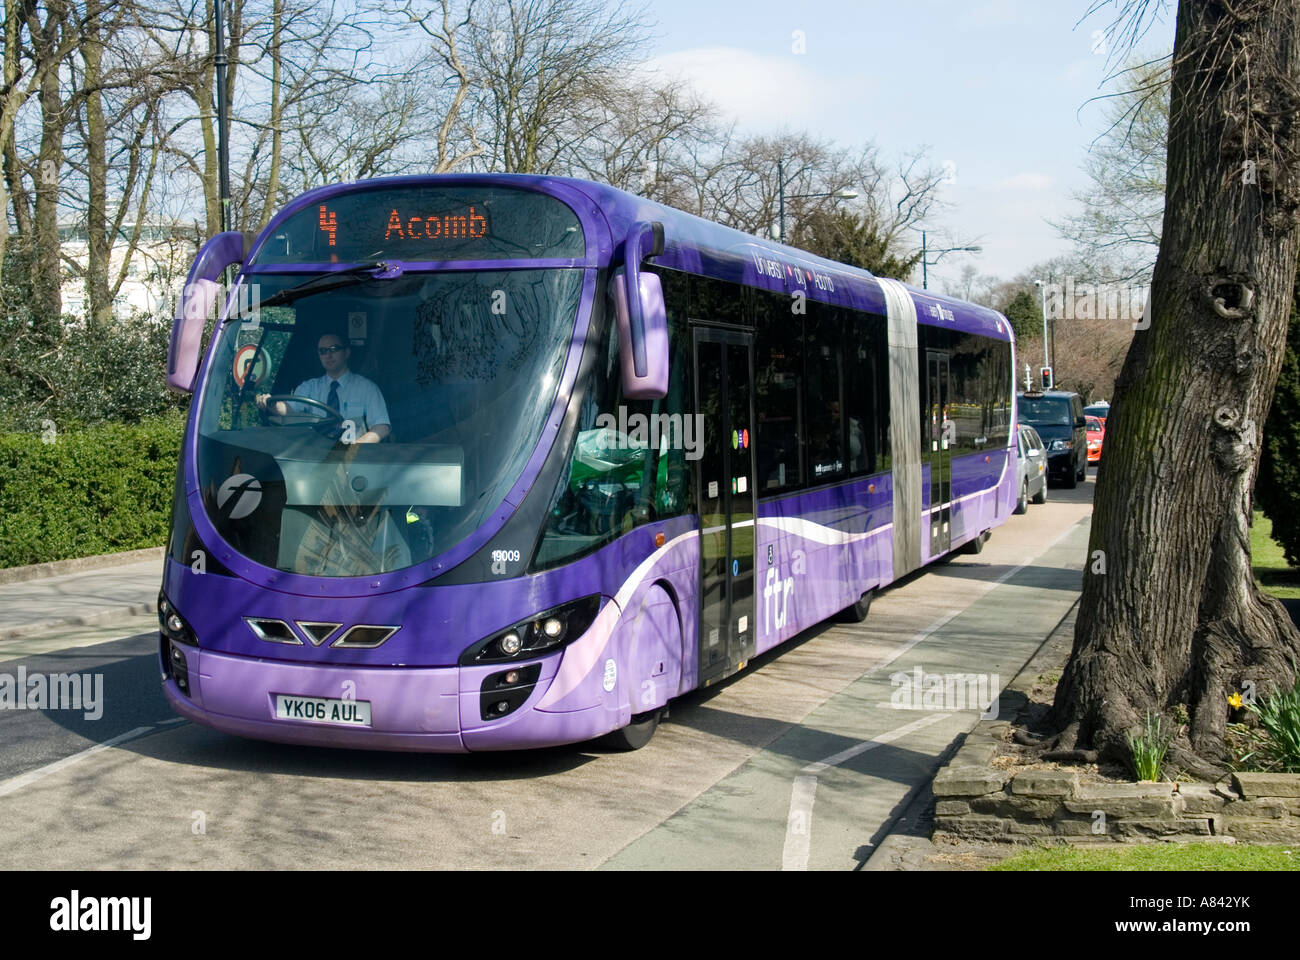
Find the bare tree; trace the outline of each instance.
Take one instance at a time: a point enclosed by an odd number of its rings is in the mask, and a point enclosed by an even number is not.
[[[86,282],[86,317],[91,326],[106,322],[112,315],[114,302],[130,270],[133,257],[148,229],[149,211],[165,145],[158,122],[158,109],[168,90],[158,76],[158,67],[165,53],[141,45],[140,23],[149,19],[150,11],[140,3],[119,5],[114,17],[89,21],[78,54],[68,65],[77,93],[70,101],[73,134],[68,145],[67,209],[79,213],[88,243],[85,264],[76,258],[62,257],[65,268]],[[112,265],[120,239],[122,248],[116,270]],[[98,6],[98,0],[87,0],[88,12]]]
[[[400,10],[431,39],[433,52],[444,69],[447,78],[439,87],[450,86],[451,94],[442,110],[443,115],[437,127],[433,172],[439,173],[452,171],[484,153],[484,148],[479,142],[476,129],[465,117],[466,102],[472,91],[470,68],[462,49],[467,29],[472,25],[475,0],[467,0],[462,11],[457,12],[450,0],[438,0],[438,9],[429,14],[417,14],[408,0]]]
[[[559,157],[566,173],[603,182],[631,192],[670,203],[678,197],[674,186],[689,175],[683,143],[707,143],[716,137],[712,108],[689,88],[681,84],[655,78],[635,78],[630,82],[621,80],[574,92],[589,108],[577,112]]]
[[[475,122],[482,130],[492,168],[507,172],[551,173],[564,166],[575,145],[582,142],[602,121],[604,105],[592,92],[619,85],[626,76],[648,34],[646,14],[622,0],[607,4],[597,0],[502,0],[472,21],[469,35],[472,75],[477,95],[474,107]]]
[[[870,269],[907,274],[919,260],[918,246],[909,234],[940,210],[943,172],[927,163],[924,150],[909,152],[890,164],[873,143],[854,153],[803,133],[786,133],[775,136],[720,141],[719,148],[703,159],[696,157],[702,180],[697,187],[701,215],[751,233],[775,237],[781,217],[781,199],[784,192],[785,236],[830,257],[845,257]],[[845,203],[834,196],[845,189],[858,194],[856,199]]]
[[[1138,57],[1115,77],[1122,89],[1106,98],[1105,129],[1091,147],[1084,165],[1090,188],[1074,196],[1081,209],[1056,225],[1064,237],[1075,242],[1076,256],[1088,265],[1088,272],[1098,278],[1109,277],[1118,282],[1150,278],[1159,246],[1165,199],[1170,67],[1169,58]]]

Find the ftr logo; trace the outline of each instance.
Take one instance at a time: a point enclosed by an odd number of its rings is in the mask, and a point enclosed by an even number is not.
[[[218,508],[226,512],[229,519],[235,520],[244,518],[253,512],[259,504],[262,495],[260,481],[250,475],[241,473],[232,476],[223,482],[217,493]]]
[[[769,566],[767,571],[763,590],[764,634],[784,628],[789,619],[790,609],[790,598],[794,590],[794,577],[803,575],[806,571],[806,554],[801,550],[792,551],[791,576],[782,578],[780,565],[773,562],[773,550],[769,547]]]

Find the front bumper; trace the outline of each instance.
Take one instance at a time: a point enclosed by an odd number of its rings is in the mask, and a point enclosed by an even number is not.
[[[562,712],[536,708],[557,672],[564,652],[519,664],[541,663],[541,674],[524,702],[504,718],[483,721],[481,711],[484,680],[504,666],[418,668],[304,664],[258,659],[185,647],[190,695],[181,691],[163,663],[165,696],[174,710],[190,720],[230,734],[285,743],[363,749],[463,753],[468,751],[515,749],[579,742],[604,734],[620,725],[620,711],[608,703]],[[371,703],[371,727],[276,719],[276,694],[364,701]]]
[[[1075,455],[1073,450],[1049,453],[1048,462],[1048,475],[1054,479],[1069,479],[1072,473],[1077,473],[1075,465]]]

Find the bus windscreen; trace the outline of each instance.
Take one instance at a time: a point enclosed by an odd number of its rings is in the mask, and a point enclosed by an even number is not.
[[[574,212],[557,198],[531,191],[483,185],[472,187],[419,186],[363,190],[337,195],[302,208],[279,224],[254,256],[255,264],[352,263],[391,260],[417,262],[581,258],[585,251],[583,230]]]

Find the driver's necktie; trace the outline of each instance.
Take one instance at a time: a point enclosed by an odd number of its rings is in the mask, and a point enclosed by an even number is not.
[[[342,412],[339,406],[339,396],[338,383],[335,379],[331,384],[327,401],[329,407],[341,416]]]

